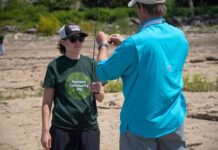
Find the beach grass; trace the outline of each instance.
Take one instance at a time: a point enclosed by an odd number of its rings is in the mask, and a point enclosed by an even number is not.
[[[193,92],[203,92],[218,91],[218,77],[213,81],[211,81],[201,74],[195,73],[197,74],[190,75],[186,75],[183,77],[184,83],[184,91]],[[121,92],[123,87],[122,82],[119,78],[118,80],[113,80],[108,82],[108,83],[105,87],[105,91],[106,93],[110,93]]]

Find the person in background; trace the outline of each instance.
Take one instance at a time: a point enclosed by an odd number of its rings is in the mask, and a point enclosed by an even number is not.
[[[4,55],[5,54],[4,41],[4,35],[2,34],[0,34],[0,55]]]
[[[99,80],[112,80],[121,77],[123,82],[123,93],[125,98],[120,115],[121,124],[120,125],[120,150],[182,150],[186,149],[184,134],[184,126],[183,126],[186,115],[186,102],[185,97],[182,91],[184,85],[182,77],[182,71],[189,49],[189,45],[183,31],[167,23],[163,17],[166,12],[165,0],[131,0],[128,4],[129,7],[134,6],[138,15],[140,22],[140,26],[138,32],[131,36],[125,39],[119,34],[114,34],[110,36],[101,31],[97,35],[96,39],[99,44],[98,61],[96,69]],[[110,57],[108,55],[108,43],[118,46]]]
[[[104,99],[104,92],[102,84],[97,79],[95,71],[95,67],[96,63],[90,58],[80,54],[84,40],[88,36],[86,33],[82,32],[79,26],[74,24],[66,24],[60,29],[59,34],[60,39],[58,47],[62,55],[49,63],[47,69],[43,85],[44,89],[44,93],[42,107],[42,129],[41,142],[43,147],[47,150],[99,150],[100,144],[100,133],[97,120],[97,113],[96,100],[100,102]],[[52,112],[52,116],[51,127],[49,126],[52,103],[54,104]]]

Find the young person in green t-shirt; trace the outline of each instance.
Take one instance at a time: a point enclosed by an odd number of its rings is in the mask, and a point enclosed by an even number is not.
[[[104,99],[104,93],[102,84],[99,82],[95,73],[95,67],[96,63],[90,58],[80,54],[83,42],[88,35],[81,31],[80,27],[74,24],[66,24],[60,29],[59,34],[60,39],[58,47],[62,55],[49,63],[47,69],[43,85],[44,89],[44,94],[42,108],[42,133],[41,140],[42,146],[48,150],[99,150],[100,140],[100,133],[97,121],[97,114],[96,99],[100,102]],[[52,112],[52,116],[51,127],[49,127],[49,123],[52,105],[52,101],[54,105]]]

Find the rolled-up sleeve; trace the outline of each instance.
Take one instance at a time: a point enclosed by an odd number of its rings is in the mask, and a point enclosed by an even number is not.
[[[129,73],[130,72],[134,69],[134,65],[132,65],[136,62],[134,60],[136,56],[136,48],[134,42],[131,38],[127,38],[114,52],[108,59],[101,61],[100,60],[97,64],[96,70],[98,78],[103,81],[109,80],[113,80],[118,78]]]

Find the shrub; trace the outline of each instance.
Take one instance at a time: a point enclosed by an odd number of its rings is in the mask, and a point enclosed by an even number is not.
[[[111,34],[115,32],[116,33],[122,34],[123,33],[127,34],[131,34],[134,29],[134,28],[131,27],[130,29],[129,24],[129,19],[125,18],[123,18],[121,19],[116,21],[116,23],[114,23],[108,32],[109,33]]]
[[[117,21],[121,19],[128,18],[129,16],[128,12],[126,11],[128,8],[127,9],[123,8],[117,8],[112,11],[114,16],[115,16],[115,21]]]
[[[189,74],[188,76],[187,74],[184,78],[184,83],[185,85],[184,90],[187,91],[196,92],[200,92],[217,91],[218,90],[218,79],[216,79],[217,81],[213,82],[209,81],[206,77],[204,77],[200,74],[194,74],[190,80]]]
[[[129,16],[132,17],[136,15],[133,10],[134,9],[128,8],[117,8],[113,9],[105,8],[99,8],[98,13],[98,19],[101,23],[102,22],[112,23],[121,19],[128,18]],[[97,8],[93,8],[91,9],[87,9],[84,13],[84,19],[89,20],[96,20],[97,16]]]
[[[87,32],[94,33],[95,27],[95,22],[89,21],[83,21],[79,23],[78,23],[83,31]]]
[[[105,85],[105,89],[104,89],[106,93],[121,92],[123,87],[122,81],[120,80],[111,80],[113,81],[109,81],[108,84]]]
[[[84,13],[84,19],[87,20],[96,20],[97,16],[96,17],[97,11],[96,9],[87,9]]]
[[[168,0],[166,1],[167,13],[168,18],[169,17],[173,17],[174,15],[175,10],[177,9],[175,5],[175,0]]]
[[[42,97],[44,92],[44,90],[45,89],[41,88],[37,90],[34,96],[38,97]]]
[[[215,86],[215,90],[218,91],[218,76],[216,79]]]
[[[52,13],[52,16],[56,17],[62,24],[70,23],[74,23],[78,24],[81,20],[84,20],[84,13],[80,11],[72,10],[68,11],[56,11]]]
[[[47,17],[43,16],[41,16],[39,20],[38,27],[38,32],[41,33],[42,33],[46,35],[51,35],[57,32],[58,28],[60,27],[60,23],[58,19],[52,16]]]
[[[45,15],[47,15],[48,14],[47,9],[43,6],[39,6],[35,7],[31,5],[27,5],[25,6],[17,7],[13,9],[9,10],[4,10],[0,11],[0,25],[15,25],[22,30],[28,28],[32,27],[36,27],[36,22],[38,22],[39,18],[42,14]]]
[[[180,7],[176,9],[175,8],[174,15],[174,16],[181,17],[186,17],[190,15],[191,13],[189,8],[185,7]]]
[[[208,15],[209,16],[213,16],[218,14],[218,6],[198,6],[200,7],[196,7],[195,10],[195,14],[201,16]]]

